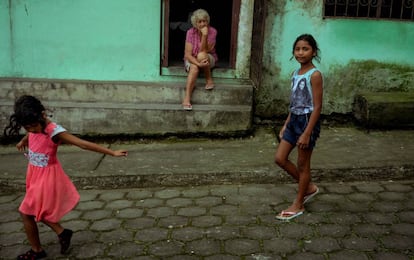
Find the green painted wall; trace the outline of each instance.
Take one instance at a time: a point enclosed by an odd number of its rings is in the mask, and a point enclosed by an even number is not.
[[[161,1],[147,0],[51,0],[0,0],[0,25],[1,47],[0,57],[3,62],[0,65],[0,77],[50,78],[57,79],[115,80],[123,80],[146,81],[159,77],[160,43],[160,25]]]
[[[322,60],[320,64],[314,63],[323,71],[325,82],[323,114],[335,113],[351,113],[354,94],[362,90],[377,91],[381,90],[390,91],[394,90],[405,91],[414,90],[414,21],[396,21],[353,19],[323,19],[323,0],[312,1],[292,0],[287,1],[271,0],[268,4],[268,13],[265,28],[265,35],[262,83],[256,97],[256,115],[260,117],[270,117],[287,113],[288,98],[290,91],[290,75],[293,70],[298,67],[298,63],[292,58],[292,45],[297,36],[303,33],[310,33],[315,37],[319,44]]]

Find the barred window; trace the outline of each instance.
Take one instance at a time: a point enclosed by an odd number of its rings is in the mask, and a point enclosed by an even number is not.
[[[352,17],[365,18],[410,20],[414,21],[414,0],[324,0],[324,17]]]

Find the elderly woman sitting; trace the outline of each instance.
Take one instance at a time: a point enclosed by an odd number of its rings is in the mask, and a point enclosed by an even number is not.
[[[191,17],[191,21],[193,28],[189,29],[186,34],[185,51],[184,60],[186,73],[188,71],[185,96],[182,103],[183,109],[188,110],[192,110],[191,98],[199,72],[203,70],[206,81],[205,89],[210,90],[214,88],[214,84],[211,73],[211,69],[214,67],[218,59],[215,49],[217,30],[209,25],[210,21],[210,17],[206,10],[199,9],[194,11]]]

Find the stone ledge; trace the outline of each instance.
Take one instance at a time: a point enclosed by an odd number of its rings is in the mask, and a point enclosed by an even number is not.
[[[409,128],[414,127],[414,92],[375,92],[371,93],[363,93],[355,95],[353,106],[354,117],[365,127],[369,129],[380,128],[388,129]]]

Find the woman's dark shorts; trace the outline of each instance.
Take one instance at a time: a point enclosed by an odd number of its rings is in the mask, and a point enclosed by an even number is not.
[[[296,146],[298,140],[300,136],[301,136],[305,129],[308,124],[311,113],[308,114],[300,115],[291,114],[290,119],[283,134],[283,140],[284,140],[290,143],[291,145]],[[316,146],[316,141],[320,134],[320,120],[318,120],[314,127],[313,131],[312,131],[309,144],[307,149],[312,149]]]

